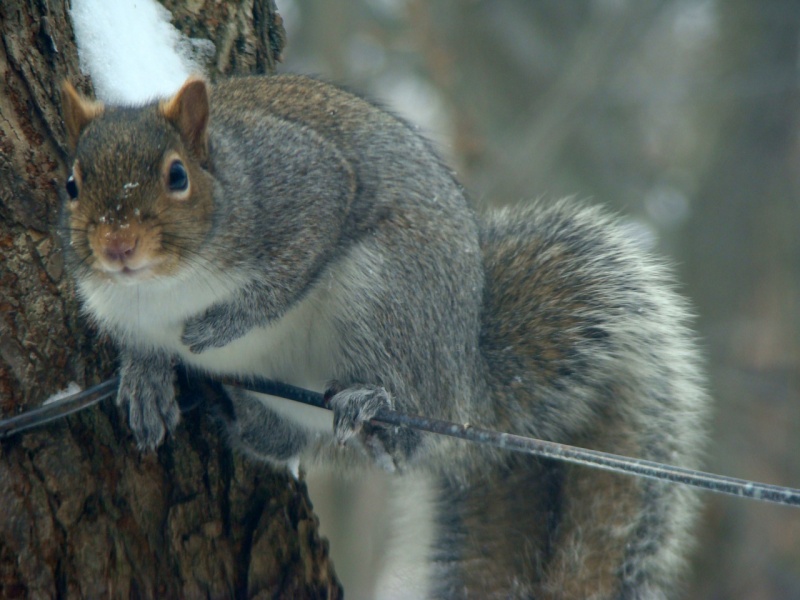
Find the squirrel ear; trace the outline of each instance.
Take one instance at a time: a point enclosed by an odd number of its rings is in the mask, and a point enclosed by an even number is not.
[[[61,89],[61,93],[63,117],[68,137],[68,143],[73,151],[76,146],[81,133],[90,122],[101,114],[104,109],[104,105],[100,102],[87,99],[78,93],[71,83],[65,80],[62,84]]]
[[[180,89],[172,98],[162,101],[159,106],[159,110],[164,117],[175,124],[189,149],[199,161],[204,162],[208,156],[207,135],[207,129],[209,118],[209,104],[208,87],[205,80],[197,76],[190,76]]]

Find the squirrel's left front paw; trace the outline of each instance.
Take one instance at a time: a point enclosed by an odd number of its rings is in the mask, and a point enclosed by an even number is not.
[[[394,410],[394,403],[389,392],[381,386],[361,386],[342,389],[336,383],[326,392],[327,404],[333,409],[334,438],[340,444],[355,439],[376,465],[388,472],[403,471],[416,454],[421,441],[419,433],[409,428],[369,423],[383,410]]]
[[[334,423],[334,437],[339,444],[343,444],[351,438],[364,432],[365,425],[383,409],[392,409],[391,395],[381,386],[362,386],[345,389],[332,394],[329,403],[333,411]]]
[[[230,327],[225,324],[224,316],[212,307],[202,314],[188,319],[185,324],[181,340],[184,345],[188,346],[192,353],[199,354],[210,348],[222,347],[237,337],[230,334]]]

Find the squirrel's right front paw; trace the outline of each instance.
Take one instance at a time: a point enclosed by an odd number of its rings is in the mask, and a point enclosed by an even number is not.
[[[160,445],[167,433],[174,430],[180,419],[180,411],[175,396],[174,387],[171,378],[166,379],[155,379],[122,377],[117,398],[118,405],[126,409],[128,413],[130,428],[141,450],[153,450]]]

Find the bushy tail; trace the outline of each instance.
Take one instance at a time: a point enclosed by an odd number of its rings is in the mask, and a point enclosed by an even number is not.
[[[707,405],[700,360],[690,328],[687,303],[674,292],[670,271],[642,248],[627,226],[598,209],[564,201],[501,211],[487,217],[481,232],[486,278],[481,344],[497,427],[510,431],[626,455],[693,467],[697,463]],[[679,486],[630,478],[578,467],[559,467],[559,490],[545,517],[550,524],[545,554],[531,558],[537,563],[536,598],[667,597],[690,544],[688,530],[697,505],[694,493]],[[517,493],[537,494],[534,481],[531,488]],[[519,524],[531,520],[530,515],[519,515]]]

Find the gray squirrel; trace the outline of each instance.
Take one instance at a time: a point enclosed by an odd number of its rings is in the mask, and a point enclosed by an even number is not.
[[[192,76],[173,97],[136,107],[109,106],[81,97],[68,82],[62,91],[64,121],[75,159],[66,186],[64,229],[67,262],[88,315],[118,343],[121,365],[118,399],[140,448],[154,450],[179,423],[172,368],[176,361],[213,375],[260,376],[327,392],[334,415],[265,396],[230,389],[233,413],[225,425],[234,448],[279,466],[303,456],[350,465],[373,461],[388,469],[430,477],[432,528],[422,547],[421,591],[429,598],[667,599],[679,593],[697,498],[688,488],[487,449],[402,428],[381,428],[368,423],[381,407],[689,467],[697,466],[707,399],[686,304],[674,291],[669,271],[637,245],[623,224],[596,208],[564,201],[475,215],[453,175],[414,128],[372,104],[332,85],[298,75],[227,79],[212,85]]]

